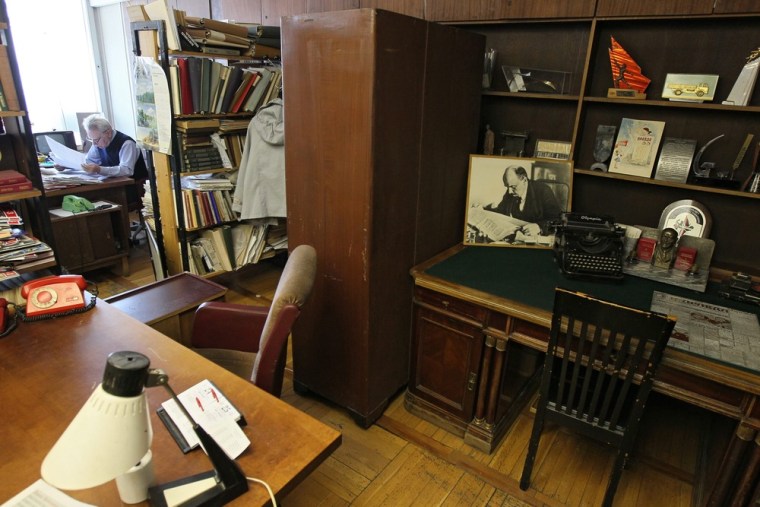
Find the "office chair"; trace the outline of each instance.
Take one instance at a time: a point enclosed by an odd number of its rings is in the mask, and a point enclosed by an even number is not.
[[[603,501],[603,506],[611,506],[626,461],[632,449],[638,427],[653,381],[654,376],[676,320],[663,315],[629,308],[558,288],[555,292],[555,300],[550,335],[540,387],[536,414],[520,484],[522,490],[528,489],[544,423],[549,421],[567,426],[584,435],[616,447],[617,453]]]
[[[311,292],[316,277],[316,250],[308,245],[300,245],[291,252],[282,273],[270,308],[220,302],[205,302],[196,310],[190,344],[198,353],[242,377],[248,379],[260,388],[277,397],[281,395],[287,353],[287,341],[292,328]]]
[[[78,150],[73,131],[51,131],[49,132],[45,132],[33,133],[33,135],[37,152],[47,155],[51,152],[51,150],[46,139],[47,136],[73,150]]]

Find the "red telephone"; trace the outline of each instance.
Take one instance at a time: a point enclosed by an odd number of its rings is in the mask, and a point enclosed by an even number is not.
[[[30,281],[23,285],[21,289],[21,294],[27,301],[25,312],[28,317],[39,315],[52,314],[85,307],[85,300],[83,292],[88,285],[85,279],[79,275],[62,275],[60,276],[50,276]]]

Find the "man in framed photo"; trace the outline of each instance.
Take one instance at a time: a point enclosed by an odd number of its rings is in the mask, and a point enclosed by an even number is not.
[[[551,188],[545,183],[530,179],[525,168],[519,165],[509,165],[503,173],[503,183],[507,189],[498,205],[485,205],[484,210],[493,211],[527,222],[520,231],[527,236],[549,235],[549,223],[559,217],[563,210],[561,205]]]

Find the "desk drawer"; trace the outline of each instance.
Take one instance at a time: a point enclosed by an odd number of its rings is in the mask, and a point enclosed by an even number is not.
[[[478,306],[441,293],[433,292],[416,286],[415,291],[415,298],[417,302],[428,305],[436,309],[449,313],[461,316],[479,323],[485,324],[488,313],[487,309]]]

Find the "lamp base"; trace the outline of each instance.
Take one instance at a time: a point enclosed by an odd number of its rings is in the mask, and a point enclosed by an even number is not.
[[[148,499],[148,490],[155,482],[155,474],[152,459],[152,453],[149,449],[145,456],[141,459],[139,463],[133,467],[126,473],[116,478],[116,484],[122,502],[126,504],[134,504],[142,502]]]
[[[181,505],[191,507],[204,505],[220,493],[223,487],[217,480],[215,470],[206,472],[149,488],[148,493],[151,505],[155,507],[169,507]]]
[[[248,491],[248,483],[233,483],[229,488],[219,481],[217,474],[213,469],[206,472],[152,487],[147,491],[152,507],[172,507],[176,506],[189,507],[200,507],[210,505],[222,505],[227,503]]]

